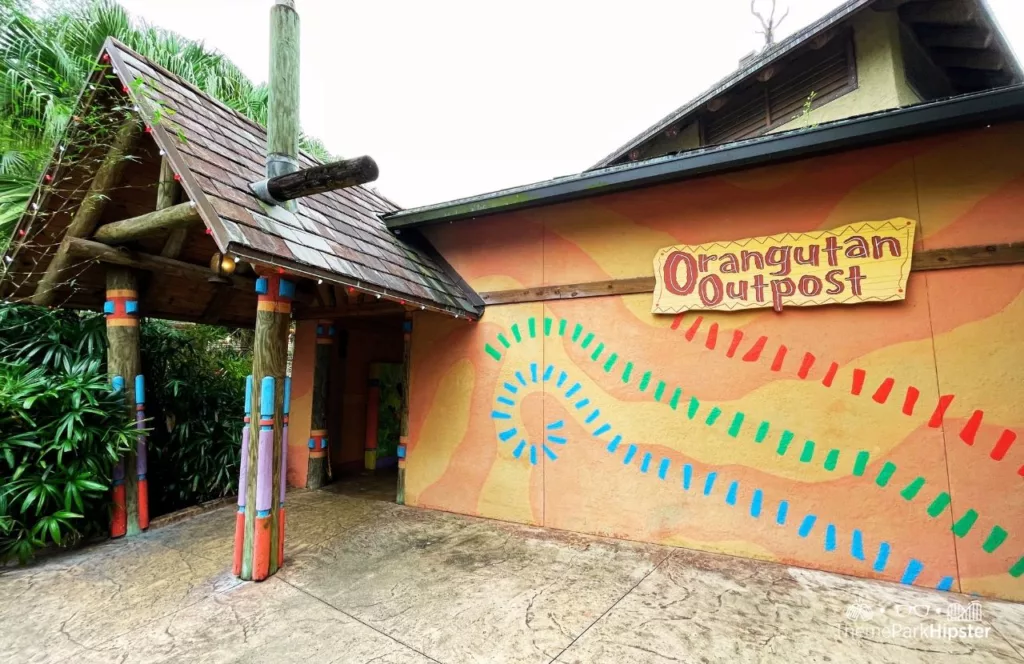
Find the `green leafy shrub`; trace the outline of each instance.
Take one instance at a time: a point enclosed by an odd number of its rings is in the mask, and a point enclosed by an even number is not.
[[[101,360],[102,318],[66,312],[57,313],[35,308],[1,305],[0,310],[0,524],[0,560],[16,558],[25,563],[35,550],[49,544],[61,546],[72,544],[80,538],[105,532],[109,518],[110,473],[117,458],[135,444],[135,422],[120,396],[111,393]]]
[[[153,421],[149,451],[149,473],[153,514],[165,513],[237,492],[246,375],[251,372],[251,332],[228,333],[222,328],[199,325],[183,325],[148,319],[143,326],[143,366],[147,374],[147,414]]]
[[[111,394],[105,367],[106,344],[105,319],[100,315],[0,303],[0,558],[28,559],[36,549],[51,544],[68,545],[84,537],[108,533],[111,471],[115,461],[135,443],[135,421],[118,396]],[[250,372],[252,331],[232,333],[216,327],[145,320],[142,324],[141,352],[147,387],[146,413],[149,427],[149,498],[152,517],[237,491],[245,376]]]

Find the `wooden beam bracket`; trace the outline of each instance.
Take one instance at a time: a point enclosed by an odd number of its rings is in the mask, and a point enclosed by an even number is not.
[[[620,295],[654,293],[655,278],[651,276],[512,290],[483,292],[479,294],[487,305],[506,304]],[[923,271],[972,267],[1024,264],[1024,241],[1002,244],[982,245],[918,251],[912,257],[911,271]]]

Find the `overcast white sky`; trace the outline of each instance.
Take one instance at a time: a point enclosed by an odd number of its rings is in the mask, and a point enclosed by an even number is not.
[[[581,171],[736,68],[740,58],[762,44],[747,0],[408,0],[295,0],[302,20],[302,119],[304,131],[322,139],[333,153],[348,156],[370,154],[382,172],[376,188],[405,207],[434,203]],[[270,0],[120,0],[136,16],[206,43],[226,54],[254,80],[267,79]],[[781,25],[780,38],[810,23],[840,4],[840,0],[777,0],[791,12]],[[1024,0],[988,0],[1017,54],[1024,53]]]

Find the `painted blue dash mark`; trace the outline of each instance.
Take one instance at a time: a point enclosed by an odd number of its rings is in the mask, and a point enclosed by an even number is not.
[[[888,542],[882,542],[879,546],[878,552],[873,567],[874,571],[881,572],[885,570],[890,552],[890,546]]]
[[[546,428],[548,430],[555,430],[560,429],[564,427],[564,420],[559,420],[547,425]]]
[[[689,490],[691,486],[692,478],[692,468],[691,464],[684,464],[682,474],[682,485],[684,490]]]
[[[732,506],[735,506],[737,498],[738,485],[738,481],[731,482],[727,492],[726,499],[726,503]]]
[[[500,411],[494,410],[496,411],[492,411],[491,415],[493,419],[511,419],[511,414]]]
[[[581,409],[590,404],[589,399],[585,398],[577,402],[576,402],[575,406],[577,409]]]
[[[635,455],[637,451],[637,446],[631,444],[628,448],[622,463],[627,466],[631,462]]]
[[[513,394],[515,394],[518,392],[518,388],[514,385],[510,383],[506,382],[503,386],[506,390]]]
[[[531,363],[530,367],[531,379],[533,383],[538,383],[538,365],[535,363]]]
[[[706,496],[710,495],[711,492],[714,485],[717,474],[716,472],[712,472],[708,474],[705,483],[703,493]]]
[[[557,460],[557,454],[550,448],[546,445],[543,445],[543,450],[546,456],[553,461]]]
[[[519,381],[522,386],[527,386],[527,382],[525,378],[521,372],[517,371],[515,374],[516,379]]]
[[[640,472],[647,473],[649,469],[650,463],[652,459],[651,453],[647,452],[642,458],[640,469]]]
[[[520,440],[519,444],[516,447],[513,452],[513,456],[518,459],[520,458],[527,444],[525,440]]]
[[[812,514],[809,514],[804,517],[798,530],[798,535],[801,537],[806,538],[812,530],[816,521],[816,516]]]
[[[535,445],[530,445],[530,461],[531,465],[537,465],[537,451]]]
[[[599,428],[594,431],[592,435],[596,437],[600,436],[606,433],[611,430],[611,426],[607,423],[603,423]]]
[[[590,424],[600,416],[600,410],[596,409],[591,412],[591,413],[585,420],[585,424]]]
[[[558,379],[555,386],[560,388],[564,384],[567,379],[567,375],[565,371],[561,371]]]
[[[554,365],[548,365],[543,376],[543,380],[546,381],[550,380],[554,370]]]
[[[953,576],[944,576],[940,581],[936,588],[942,591],[947,591],[951,590],[954,580]]]
[[[610,453],[614,453],[616,451],[622,440],[621,435],[616,435],[610,442],[607,447],[607,451]]]
[[[547,440],[555,444],[563,445],[567,443],[567,439],[564,437],[551,435],[547,435]]]
[[[509,406],[515,406],[515,401],[503,396],[499,396],[496,400],[500,403]]]
[[[581,384],[577,382],[565,393],[566,398],[570,398],[576,394],[581,388]]]
[[[750,516],[754,518],[760,518],[763,498],[763,493],[761,489],[754,489],[750,506]]]
[[[777,513],[776,519],[777,525],[785,525],[787,519],[788,509],[788,501],[782,500],[784,501],[780,501]]]
[[[506,442],[514,437],[517,433],[517,428],[511,428],[499,433],[499,437],[502,442]]]
[[[660,480],[665,480],[667,476],[670,466],[671,461],[667,458],[662,458],[659,467],[658,475]]]
[[[858,560],[864,561],[865,559],[863,544],[863,537],[862,532],[858,529],[854,529],[852,532],[851,547],[851,556]]]
[[[923,569],[923,563],[915,559],[911,559],[908,563],[901,579],[901,582],[905,584],[912,585],[916,580]]]
[[[836,550],[837,543],[836,542],[836,529],[835,525],[830,523],[827,527],[825,541],[824,545],[825,551],[831,552]]]

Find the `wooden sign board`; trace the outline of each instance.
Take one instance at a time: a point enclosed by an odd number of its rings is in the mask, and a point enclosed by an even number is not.
[[[897,301],[905,298],[910,269],[916,222],[904,217],[885,221],[856,223],[831,230],[757,237],[743,240],[667,247],[657,253],[653,262],[656,279],[652,312],[658,314],[674,314],[692,310],[733,310],[771,307],[780,312],[786,306],[808,306]]]

